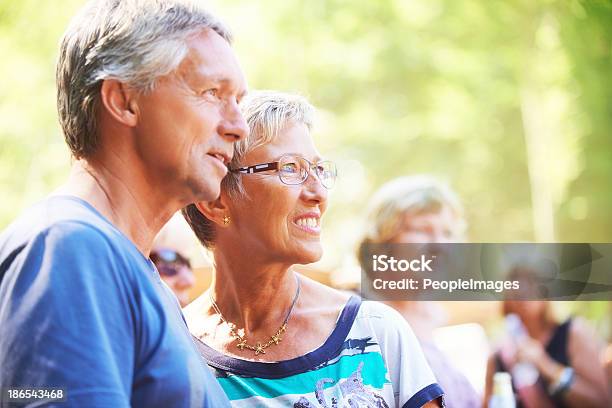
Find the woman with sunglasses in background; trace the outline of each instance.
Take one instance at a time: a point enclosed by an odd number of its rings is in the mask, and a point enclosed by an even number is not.
[[[328,191],[334,184],[337,172],[334,163],[321,158],[310,135],[314,109],[303,97],[274,92],[252,92],[240,104],[250,128],[250,136],[236,145],[228,176],[223,180],[220,197],[216,201],[193,204],[184,210],[184,215],[201,242],[213,252],[214,268],[211,287],[183,311],[199,348],[234,406],[351,407],[408,407],[437,406],[442,393],[410,328],[397,312],[384,305],[350,296],[298,274],[292,269],[293,265],[314,263],[322,257],[321,219],[327,207]]]
[[[177,213],[164,226],[155,238],[150,257],[157,269],[162,279],[170,288],[176,296],[182,308],[190,302],[190,296],[189,292],[195,283],[195,278],[190,261],[187,255],[195,243],[195,238],[192,232],[181,215]]]

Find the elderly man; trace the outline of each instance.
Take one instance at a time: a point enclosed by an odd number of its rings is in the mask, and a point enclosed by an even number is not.
[[[13,401],[23,397],[30,403],[53,397],[66,400],[68,406],[109,407],[135,406],[158,407],[226,406],[228,402],[196,352],[174,296],[163,285],[149,255],[155,234],[178,209],[192,202],[215,200],[233,152],[233,144],[248,132],[237,105],[246,90],[246,81],[230,45],[228,32],[216,19],[190,2],[175,0],[102,0],[88,3],[71,23],[62,40],[57,68],[57,96],[59,119],[74,161],[68,183],[17,219],[0,235],[0,384],[2,401]]]

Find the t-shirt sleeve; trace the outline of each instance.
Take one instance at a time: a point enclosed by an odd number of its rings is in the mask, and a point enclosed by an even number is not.
[[[129,406],[134,362],[135,335],[133,302],[129,295],[127,273],[111,244],[100,232],[91,226],[74,222],[65,222],[53,226],[36,236],[13,261],[0,288],[0,324],[2,328],[0,339],[0,364],[2,371],[0,383],[1,387],[34,387],[63,388],[68,400],[60,406],[116,407]]]
[[[388,368],[390,379],[393,385],[397,406],[405,408],[420,407],[429,401],[437,399],[443,395],[443,391],[437,383],[434,375],[428,364],[417,339],[406,320],[395,310],[385,305],[375,302],[368,302],[372,309],[372,324],[377,335],[382,354]]]

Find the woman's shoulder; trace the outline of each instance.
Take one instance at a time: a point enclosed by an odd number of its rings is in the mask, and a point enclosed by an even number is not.
[[[305,276],[301,276],[303,292],[313,305],[319,310],[325,309],[335,314],[344,310],[348,307],[353,309],[357,309],[355,316],[357,320],[370,320],[379,322],[383,325],[389,326],[388,329],[393,329],[400,325],[407,325],[407,323],[400,313],[391,307],[381,302],[367,300],[363,300],[356,294],[352,292],[335,289],[314,280]]]
[[[338,311],[343,309],[353,294],[351,292],[343,291],[330,287],[304,275],[300,275],[301,284],[303,297],[310,300],[310,302],[319,307],[328,308]]]
[[[362,301],[358,317],[362,318],[371,319],[379,319],[386,322],[393,323],[402,322],[402,324],[407,324],[406,320],[403,317],[399,312],[390,306],[382,302],[367,300]]]
[[[355,320],[355,327],[367,327],[378,340],[384,339],[388,342],[409,343],[415,342],[416,338],[412,329],[404,317],[397,311],[388,305],[375,301],[363,300],[361,304]]]
[[[585,319],[581,317],[573,317],[567,321],[568,326],[568,345],[570,353],[580,355],[582,350],[588,347],[589,349],[602,350],[604,346],[604,343],[592,325]]]
[[[580,316],[573,316],[565,321],[563,324],[567,325],[570,336],[577,336],[583,338],[590,338],[597,337],[595,329],[591,325],[586,319]]]

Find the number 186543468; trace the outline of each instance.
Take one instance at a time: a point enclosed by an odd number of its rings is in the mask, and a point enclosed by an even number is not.
[[[34,387],[10,387],[4,389],[2,393],[2,402],[33,402],[52,401],[57,402],[66,401],[66,390],[62,388]]]

